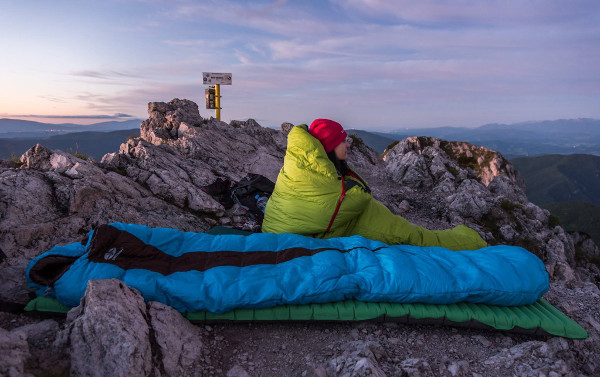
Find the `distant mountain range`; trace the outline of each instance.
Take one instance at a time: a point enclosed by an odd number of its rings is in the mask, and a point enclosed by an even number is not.
[[[14,119],[2,118],[0,122],[0,159],[8,159],[12,157],[20,157],[26,150],[39,143],[51,149],[58,149],[73,153],[82,153],[97,160],[101,159],[104,154],[109,152],[118,151],[120,144],[126,141],[127,137],[135,134],[139,135],[141,120],[135,119],[124,121],[113,121],[84,125],[67,123],[59,124],[54,124]]]
[[[448,127],[407,129],[403,129],[390,132],[376,132],[357,130],[349,130],[349,132],[362,138],[365,143],[381,153],[394,141],[403,139],[410,136],[429,136],[452,141],[464,141],[490,148],[498,151],[508,158],[554,154],[588,154],[600,156],[600,120],[583,118],[577,119],[516,123],[508,125],[504,124],[489,124],[474,128]]]
[[[115,121],[103,122],[87,125],[73,124],[69,123],[59,124],[54,124],[14,119],[8,119],[4,118],[0,120],[0,138],[36,138],[78,132],[92,131],[93,132],[106,132],[130,129],[139,128],[141,123],[141,119],[135,119],[124,121]]]
[[[125,142],[129,136],[139,136],[140,132],[139,127],[131,129],[108,132],[78,132],[46,137],[30,138],[20,138],[0,139],[0,159],[9,159],[12,157],[20,157],[23,153],[36,144],[39,143],[50,149],[58,149],[66,152],[75,153],[81,153],[99,161],[104,154],[118,151],[121,144]]]

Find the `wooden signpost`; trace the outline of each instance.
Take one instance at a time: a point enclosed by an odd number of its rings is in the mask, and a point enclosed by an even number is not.
[[[207,89],[205,90],[206,102],[206,109],[215,109],[215,117],[219,120],[221,120],[220,108],[220,85],[232,85],[232,73],[223,73],[203,72],[203,83],[206,85],[212,85]]]

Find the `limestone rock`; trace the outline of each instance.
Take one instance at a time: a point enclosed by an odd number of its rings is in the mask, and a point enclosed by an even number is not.
[[[431,189],[434,181],[430,173],[425,159],[420,155],[412,151],[396,158],[389,158],[389,162],[385,165],[393,179],[400,184],[408,186],[415,189]],[[396,157],[393,154],[389,157]]]
[[[208,229],[208,224],[188,211],[156,198],[149,189],[114,171],[103,169],[97,162],[81,160],[59,151],[49,151],[39,145],[24,153],[26,164],[20,169],[0,169],[0,235],[0,247],[5,253],[10,264],[22,257],[29,259],[59,243],[73,242],[86,236],[87,232],[104,223],[118,221],[145,224],[152,226],[168,226],[188,230],[204,231]],[[0,284],[4,278],[0,276]]]
[[[42,342],[46,338],[51,338],[59,331],[59,324],[55,320],[47,319],[40,322],[35,323],[22,326],[12,331],[21,331],[25,333],[29,342],[38,343]]]
[[[402,361],[400,364],[401,371],[408,376],[423,377],[427,376],[434,375],[433,371],[430,365],[427,361],[420,358],[410,358]]]
[[[37,144],[29,150],[24,153],[20,159],[24,166],[26,168],[42,170],[46,170],[51,168],[50,158],[53,152],[40,144]]]
[[[203,191],[202,187],[211,184],[218,178],[225,178],[234,181],[238,181],[250,172],[263,175],[274,181],[282,165],[285,148],[285,137],[281,132],[264,128],[252,119],[245,121],[232,121],[230,125],[214,119],[204,121],[199,115],[197,106],[190,104],[184,100],[175,99],[167,104],[163,103],[149,103],[149,118],[142,123],[141,138],[129,140],[120,147],[119,154],[107,154],[101,161],[105,168],[120,172],[151,191],[153,195],[184,210],[191,211],[211,217],[220,217],[227,216],[224,207]]]
[[[579,258],[587,261],[596,260],[600,260],[600,249],[588,234],[583,233],[579,232],[569,232],[568,235],[572,239],[575,249],[580,253]]]
[[[559,340],[547,343],[539,341],[529,341],[505,350],[483,362],[487,365],[499,365],[511,375],[529,376],[550,375],[564,375],[570,371],[565,361],[560,359],[556,360],[554,358],[555,354],[568,348],[568,344]]]
[[[456,189],[456,193],[448,196],[445,199],[448,204],[451,211],[463,218],[472,218],[476,220],[482,219],[484,215],[489,212],[493,204],[490,193],[483,184],[475,180],[469,179],[464,179]]]
[[[349,135],[353,140],[349,149],[347,160],[350,166],[357,171],[366,182],[372,191],[375,198],[391,206],[397,201],[400,202],[399,198],[404,189],[391,179],[385,168],[385,163],[377,152],[365,144],[360,138],[355,135]]]
[[[27,266],[28,265],[27,260],[19,259],[12,264],[8,264],[0,265],[0,300],[4,302],[20,306],[21,308],[25,306],[29,300],[29,295],[30,289],[24,277]]]
[[[188,100],[181,100],[176,98],[168,103],[160,102],[150,102],[148,105],[148,112],[151,116],[141,124],[141,137],[146,140],[155,145],[159,145],[171,139],[176,139],[180,125],[184,123],[188,126],[193,126],[202,124],[203,120],[199,113],[197,104]]]
[[[551,276],[569,281],[575,279],[575,247],[562,228],[551,226],[549,213],[529,202],[525,194],[523,179],[509,162],[501,155],[494,151],[462,142],[451,142],[429,137],[411,137],[401,141],[385,152],[385,167],[392,179],[399,184],[421,192],[429,190],[428,203],[440,203],[445,210],[438,214],[452,225],[465,224],[479,231],[490,244],[500,243],[523,246],[543,259]]]
[[[116,280],[91,280],[88,284],[85,296],[81,299],[81,304],[69,312],[67,319],[68,327],[61,336],[67,339],[71,361],[71,376],[150,376],[154,369],[148,321],[146,314],[146,305],[139,293],[129,288],[123,283]]]
[[[337,376],[362,376],[385,377],[386,375],[381,369],[377,360],[383,352],[381,345],[375,342],[354,341],[345,345],[342,354],[332,359],[328,364],[327,369],[328,375]]]
[[[199,376],[203,374],[201,359],[197,357],[203,350],[200,330],[192,325],[173,309],[159,303],[146,304],[138,291],[128,287],[117,279],[90,281],[80,305],[68,312],[67,325],[57,341],[57,345],[66,344],[69,349],[71,361],[71,376],[172,376],[176,375]]]
[[[158,345],[153,350],[155,361],[158,355],[162,360],[161,367],[164,376],[201,376],[203,373],[202,365],[199,361],[199,355],[203,355],[202,333],[200,329],[192,324],[173,308],[157,302],[152,302],[148,304],[148,312],[150,319],[150,326],[154,335],[155,339],[152,343]]]
[[[469,362],[464,360],[462,360],[457,362],[453,362],[448,365],[447,369],[453,377],[459,375],[466,375],[469,369]]]
[[[453,160],[463,169],[470,169],[477,174],[478,179],[486,186],[493,181],[494,178],[500,175],[504,175],[508,177],[519,187],[524,188],[524,180],[507,160],[502,155],[497,152],[484,147],[477,146],[464,142],[447,141],[430,137],[410,137],[401,141],[390,149],[384,152],[386,162],[388,159],[395,160],[397,155],[425,155],[429,158],[425,160],[418,159],[423,162],[427,160],[431,161],[437,155],[443,153],[445,160]],[[456,168],[453,163],[450,170],[452,174]],[[432,147],[434,150],[427,150]]]
[[[31,376],[31,374],[25,372],[25,365],[27,360],[30,356],[26,332],[17,330],[10,331],[0,328],[0,376],[17,377]]]
[[[289,133],[294,126],[292,123],[287,122],[283,122],[281,125],[281,129],[285,134]]]

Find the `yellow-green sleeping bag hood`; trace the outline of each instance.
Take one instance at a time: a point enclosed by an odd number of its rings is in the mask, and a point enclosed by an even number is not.
[[[268,202],[262,226],[263,232],[280,233],[292,233],[326,238],[357,235],[391,244],[408,244],[420,246],[440,246],[455,250],[476,249],[488,246],[477,232],[463,225],[443,231],[434,231],[413,225],[400,216],[394,214],[385,206],[373,198],[369,189],[358,179],[346,176],[343,183],[333,163],[328,157],[321,143],[309,133],[306,124],[293,127],[288,136],[288,144],[283,166],[279,174],[274,191]],[[345,194],[329,231],[327,231],[345,186]]]
[[[341,179],[334,165],[327,155],[321,143],[309,133],[306,125],[300,125],[292,128],[288,136],[288,144],[283,166],[279,174],[273,193],[268,202],[262,227],[263,232],[280,233],[292,233],[306,235],[314,235],[326,231],[342,193],[342,184]],[[361,214],[372,199],[372,195],[360,186],[354,186],[347,190],[331,229],[345,228]]]

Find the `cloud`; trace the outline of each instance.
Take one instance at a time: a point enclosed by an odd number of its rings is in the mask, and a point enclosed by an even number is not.
[[[268,44],[271,49],[273,59],[322,58],[328,55],[332,56],[365,57],[372,57],[375,53],[369,53],[367,49],[363,49],[357,48],[359,44],[368,44],[367,38],[353,38],[331,38],[312,42],[314,43],[287,40],[274,41]]]
[[[248,2],[238,3],[224,0],[219,2],[208,1],[191,4],[175,5],[166,15],[174,20],[194,21],[209,18],[212,23],[218,23],[230,25],[236,28],[246,28],[272,35],[277,35],[289,37],[300,36],[319,36],[330,32],[334,23],[324,15],[318,16],[305,10],[304,7],[293,6],[284,1],[277,1],[267,5]],[[244,33],[242,38],[247,38],[248,34]],[[227,33],[226,29],[222,29]]]
[[[66,99],[51,95],[40,95],[42,96],[38,96],[38,97],[51,102],[60,103],[66,103],[68,102]]]
[[[110,71],[81,70],[83,71],[76,71],[71,73],[72,76],[77,76],[82,77],[99,79],[106,80],[115,80],[125,78],[141,78],[141,75],[128,72],[122,72],[110,70]]]
[[[203,39],[195,39],[193,40],[166,40],[162,42],[166,44],[173,46],[192,46],[207,47],[207,41]]]
[[[144,117],[147,107],[148,102],[162,101],[167,102],[175,98],[184,98],[196,101],[200,104],[204,99],[204,88],[201,83],[202,79],[200,75],[197,83],[184,83],[186,84],[152,82],[144,83],[130,89],[121,91],[114,93],[106,93],[102,94],[86,92],[80,92],[73,99],[84,102],[86,108],[90,111],[102,113],[125,111],[137,118]]]
[[[162,41],[163,45],[182,48],[188,48],[192,50],[206,54],[208,56],[212,55],[210,51],[217,51],[230,48],[238,42],[233,38],[227,38],[207,38],[185,39],[177,40],[179,39],[167,39]]]

